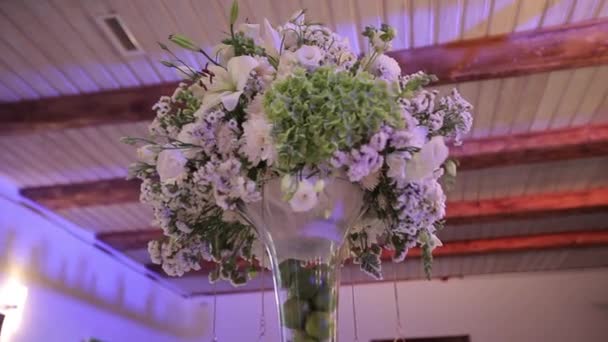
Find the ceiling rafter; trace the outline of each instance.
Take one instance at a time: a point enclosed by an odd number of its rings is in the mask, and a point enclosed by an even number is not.
[[[500,221],[558,215],[565,215],[608,210],[608,188],[597,188],[588,190],[529,195],[473,201],[464,201],[448,202],[446,220],[449,225],[459,225],[479,222]],[[150,228],[137,231],[126,231],[106,232],[97,234],[98,239],[116,250],[122,251],[146,248],[147,241],[162,238],[164,233],[159,229]]]
[[[531,251],[539,251],[551,249],[568,248],[583,248],[608,246],[608,230],[602,230],[572,232],[550,233],[525,236],[507,237],[446,242],[442,247],[436,248],[433,252],[433,256],[438,258],[459,256],[478,255],[500,253],[511,253]],[[211,262],[203,262],[201,265],[201,270],[188,273],[184,276],[207,276],[210,271],[214,269],[215,264]],[[171,278],[162,269],[159,265],[151,264],[145,266],[150,270],[166,278]],[[413,248],[408,251],[407,258],[420,258],[422,254],[421,248]],[[388,250],[383,250],[381,259],[385,261],[390,261],[392,257],[392,251]]]
[[[393,51],[388,53],[398,61],[404,74],[412,73],[422,70],[436,75],[442,83],[452,83],[522,75],[562,69],[608,64],[608,19],[598,19],[579,23],[560,26],[548,29],[505,34],[426,47]],[[171,94],[176,84],[162,84],[162,85],[134,88],[13,103],[0,104],[0,134],[26,133],[54,129],[61,129],[106,124],[112,124],[150,120],[153,116],[151,107],[161,94]]]

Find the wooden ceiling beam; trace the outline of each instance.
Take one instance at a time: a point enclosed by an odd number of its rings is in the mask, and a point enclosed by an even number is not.
[[[462,146],[454,146],[450,148],[450,155],[458,160],[460,165],[459,170],[466,170],[555,161],[595,157],[608,155],[608,124],[600,125],[584,126],[559,130],[495,137],[473,140],[467,140]]]
[[[117,124],[150,120],[154,118],[152,107],[162,95],[171,95],[178,84],[163,84],[159,85],[107,91],[88,94],[72,95],[36,100],[0,104],[0,135],[33,133],[49,130],[65,129],[108,124]]]
[[[608,246],[608,229],[604,230],[573,232],[550,233],[534,235],[485,239],[479,239],[460,241],[453,241],[447,242],[441,247],[436,248],[433,252],[433,256],[438,258],[473,255],[477,255],[501,253],[511,253],[564,248],[579,248]],[[215,265],[211,262],[203,262],[201,265],[202,269],[185,274],[185,276],[207,276],[210,271],[214,269]],[[165,274],[160,265],[152,264],[147,264],[146,267],[150,270],[166,278],[173,278]],[[413,248],[408,251],[407,258],[420,258],[422,254],[421,248]],[[382,256],[383,261],[392,261],[392,251],[388,250],[384,250]]]
[[[450,83],[482,80],[492,78],[516,76],[561,69],[600,65],[608,63],[608,19],[596,20],[539,30],[493,36],[413,49],[392,51],[387,53],[397,60],[404,74],[414,73],[421,70],[439,77],[439,83]],[[175,83],[159,85],[37,100],[0,104],[0,134],[26,133],[52,129],[61,129],[106,124],[112,124],[150,120],[153,116],[151,107],[161,95],[170,95],[175,87]]]
[[[120,178],[80,183],[61,184],[57,185],[26,188],[20,190],[20,194],[52,210],[59,210],[80,207],[109,205],[116,204],[137,202],[139,198],[140,188],[141,181],[137,180],[127,180]]]
[[[473,81],[496,78],[510,77],[570,68],[576,68],[604,64],[608,63],[608,19],[598,19],[589,21],[537,30],[484,37],[476,39],[459,41],[433,46],[389,52],[388,54],[397,60],[404,74],[413,73],[420,70],[437,75],[440,83],[451,83]]]
[[[473,201],[460,201],[447,203],[446,223],[451,226],[481,222],[498,221],[503,221],[515,219],[526,219],[544,216],[573,214],[608,210],[608,187],[588,190],[521,196]],[[152,229],[137,231],[100,233],[97,238],[115,249],[120,251],[145,248],[149,240],[163,238],[162,230]]]

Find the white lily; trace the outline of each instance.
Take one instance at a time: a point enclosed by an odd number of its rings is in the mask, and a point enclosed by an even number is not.
[[[203,98],[201,107],[196,111],[199,113],[204,113],[221,102],[227,110],[231,111],[235,109],[238,103],[239,99],[243,92],[246,84],[250,76],[251,71],[259,65],[258,61],[254,58],[250,56],[240,56],[229,59],[226,69],[213,65],[208,68],[214,75],[212,83],[206,85],[208,89]]]
[[[259,24],[243,24],[239,25],[238,30],[244,33],[246,37],[253,39],[256,45],[263,47],[267,55],[276,59],[279,57],[279,50],[281,43],[281,38],[277,30],[271,25],[269,21],[265,18],[261,27]]]

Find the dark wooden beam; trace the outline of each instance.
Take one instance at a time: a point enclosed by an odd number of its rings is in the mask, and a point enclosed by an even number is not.
[[[608,230],[602,230],[575,232],[552,233],[524,236],[494,238],[447,242],[441,247],[436,248],[433,252],[433,256],[438,258],[471,255],[478,255],[500,253],[512,253],[528,251],[540,251],[549,249],[568,248],[580,248],[604,246],[608,246]],[[203,262],[201,265],[202,269],[188,273],[184,276],[202,276],[206,277],[210,271],[214,269],[215,265],[210,262]],[[151,271],[157,273],[163,277],[170,278],[162,269],[159,265],[151,264],[145,266]],[[407,258],[420,258],[422,254],[421,248],[414,248],[409,250]],[[387,262],[390,262],[392,257],[392,251],[388,250],[383,250],[382,259]]]
[[[608,155],[608,125],[595,125],[571,128],[567,129],[488,138],[467,141],[460,146],[452,146],[449,154],[457,159],[460,165],[459,170],[466,170],[524,164],[587,158]]]
[[[5,134],[33,133],[47,130],[73,128],[96,125],[113,124],[151,120],[155,117],[151,107],[163,95],[171,95],[177,84],[163,84],[152,86],[123,89],[87,94],[64,96],[37,100],[12,103],[0,103],[0,135]]]
[[[435,46],[389,52],[390,55],[398,61],[404,73],[413,73],[420,70],[437,75],[441,83],[450,83],[516,76],[562,69],[599,65],[608,63],[608,19],[600,19],[545,29],[485,37],[477,39],[453,42]]]
[[[568,129],[533,133],[512,136],[495,137],[477,140],[470,140],[461,146],[452,146],[451,153],[461,164],[461,170],[466,170],[552,161],[587,158],[608,155],[608,125],[594,125]],[[134,202],[139,199],[139,180],[112,179],[85,183],[56,185],[40,187],[25,188],[21,191],[23,195],[51,209],[58,210],[81,206],[100,205],[117,203]]]
[[[413,49],[393,51],[388,54],[398,61],[404,74],[422,70],[437,76],[440,83],[449,83],[470,81],[501,77],[508,77],[568,68],[573,68],[604,64],[608,63],[608,19],[597,20],[540,30],[493,36]],[[51,129],[58,129],[149,120],[154,116],[150,108],[160,95],[170,95],[177,84],[164,84],[155,86],[119,90],[14,103],[0,104],[0,134],[9,134],[33,132]]]
[[[537,217],[556,215],[564,215],[608,210],[608,187],[589,190],[521,196],[475,201],[448,202],[446,219],[448,225],[452,226],[479,222],[502,221],[516,219],[525,219]],[[117,250],[141,249],[146,247],[149,240],[162,238],[163,234],[159,229],[150,229],[137,232],[121,232],[101,233],[96,237]]]
[[[140,187],[140,180],[110,179],[99,181],[56,185],[39,187],[25,188],[20,191],[23,196],[33,200],[46,207],[52,210],[57,210],[88,206],[119,204],[122,203],[137,202],[139,197]]]
[[[164,236],[162,230],[157,228],[148,228],[146,229],[142,229],[126,231],[106,232],[97,233],[95,238],[116,250],[121,251],[125,251],[146,248],[149,241],[161,239]]]
[[[446,215],[447,223],[451,225],[460,224],[470,224],[478,222],[485,222],[538,217],[555,215],[574,214],[608,210],[608,187],[585,190],[517,196],[503,198],[468,201],[448,202]]]

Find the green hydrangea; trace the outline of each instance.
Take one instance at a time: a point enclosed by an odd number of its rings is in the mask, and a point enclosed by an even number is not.
[[[396,126],[402,126],[400,112],[395,93],[386,82],[374,79],[370,74],[364,72],[354,75],[348,72],[338,72],[328,67],[322,67],[309,74],[301,69],[296,70],[292,76],[277,82],[265,93],[264,106],[268,118],[273,125],[273,137],[277,146],[279,168],[285,171],[292,171],[307,165],[317,165],[331,157],[335,151],[357,147],[369,140],[370,135],[377,131],[383,122]]]

